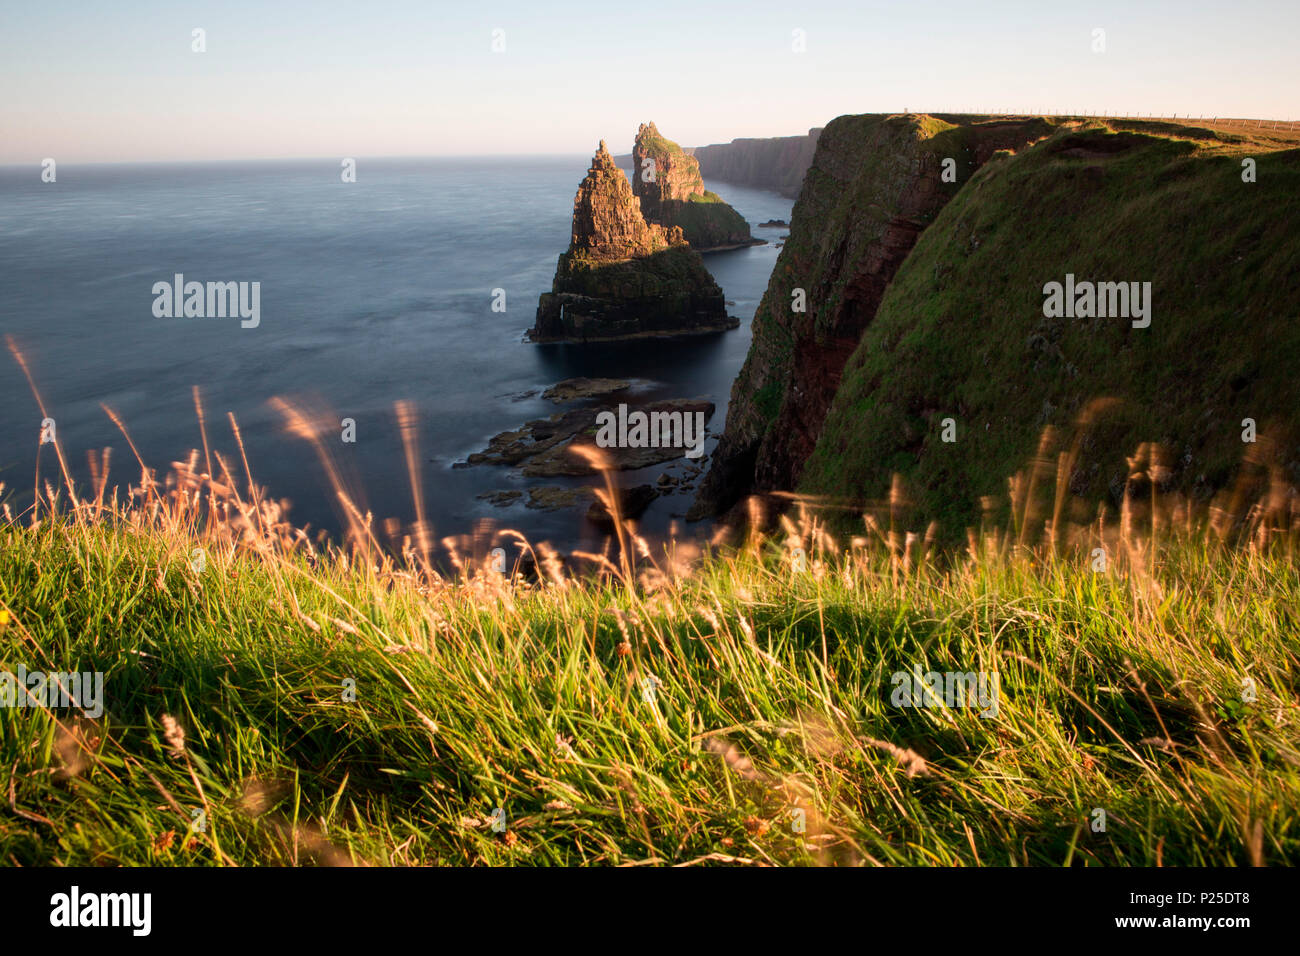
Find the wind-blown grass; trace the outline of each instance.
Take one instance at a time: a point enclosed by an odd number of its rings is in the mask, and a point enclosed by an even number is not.
[[[422,524],[384,550],[338,480],[335,489],[350,519],[346,544],[317,545],[289,523],[275,501],[211,447],[197,391],[204,446],[160,480],[146,465],[120,501],[103,457],[90,490],[74,495],[61,447],[54,446],[71,501],[47,485],[39,508],[0,523],[0,672],[104,672],[104,714],[94,720],[74,708],[0,707],[0,861],[24,865],[559,864],[1290,865],[1300,852],[1300,696],[1297,685],[1300,510],[1294,495],[1249,473],[1203,517],[1178,495],[1161,495],[1162,455],[1151,445],[1138,450],[1118,519],[1071,525],[1067,486],[1074,453],[1040,457],[1011,481],[1012,526],[971,528],[965,552],[938,550],[936,532],[908,533],[902,483],[853,540],[834,542],[808,500],[764,531],[760,501],[745,540],[653,545],[619,522],[617,540],[576,574],[552,550],[505,531],[474,554],[445,538],[446,571],[438,571]],[[919,709],[894,706],[895,673],[998,673],[997,716],[959,701]],[[421,499],[413,408],[398,404],[417,513]],[[317,438],[311,418],[279,402],[292,432]],[[511,547],[504,574],[484,551],[497,541]],[[617,517],[611,471],[600,494]]]
[[[975,554],[938,561],[888,546],[889,534],[834,550],[809,519],[790,538],[808,557],[761,540],[695,561],[680,552],[601,575],[526,581],[467,566],[456,580],[336,551],[314,557],[199,542],[120,516],[91,523],[61,518],[0,530],[1,643],[6,670],[104,670],[107,714],[97,722],[34,708],[0,710],[0,743],[9,812],[0,818],[0,857],[15,864],[288,863],[604,864],[723,862],[775,863],[1208,865],[1294,862],[1297,852],[1297,605],[1300,577],[1284,551],[1226,548],[1211,536],[1183,536],[1096,573],[1086,553],[1048,557],[991,534]],[[962,708],[904,709],[890,705],[891,673],[921,671],[998,671],[1002,696],[996,720]],[[1106,832],[1093,832],[1094,809],[1106,811]],[[180,751],[166,729],[170,719],[184,732]],[[492,830],[494,808],[503,808],[507,831]],[[203,570],[192,564],[192,546],[206,546]],[[1255,701],[1242,702],[1244,678],[1254,680]],[[201,808],[207,832],[189,832]]]

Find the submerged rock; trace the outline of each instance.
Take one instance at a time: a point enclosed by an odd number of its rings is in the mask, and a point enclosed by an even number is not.
[[[522,465],[521,473],[529,477],[586,476],[596,474],[597,470],[588,458],[574,451],[575,443],[594,447],[598,429],[597,420],[602,411],[614,411],[597,406],[586,406],[525,423],[522,427],[503,432],[490,439],[486,450],[469,455],[459,467],[482,465]],[[621,471],[638,469],[686,457],[688,448],[671,444],[662,446],[609,447],[600,450],[612,469]],[[705,399],[672,399],[635,406],[635,411],[644,412],[647,417],[700,414],[706,423],[715,412],[715,404]]]
[[[497,490],[478,494],[476,498],[484,500],[497,507],[505,507],[522,497],[522,492],[518,490]]]
[[[738,326],[739,320],[727,315],[722,291],[705,268],[699,254],[687,243],[680,228],[651,225],[643,217],[639,201],[622,170],[616,166],[602,141],[575,198],[570,248],[560,256],[551,292],[541,295],[531,339],[540,342],[574,342],[723,331]]]
[[[573,451],[576,444],[595,447],[596,419],[599,409],[590,409],[592,414],[590,427],[575,432],[572,440],[564,444],[554,443],[529,459],[522,469],[522,474],[530,476],[579,476],[595,474],[597,470],[586,456]],[[612,469],[622,471],[639,469],[686,457],[687,451],[685,447],[670,444],[664,445],[637,444],[628,446],[598,448]],[[716,409],[713,403],[702,399],[690,400],[674,399],[641,406],[636,409],[650,416],[679,414],[683,416],[700,414],[706,422]]]
[[[543,392],[542,397],[557,404],[561,404],[579,399],[595,397],[627,390],[631,385],[630,381],[619,379],[577,377],[562,381]]]
[[[537,510],[556,510],[575,507],[593,499],[595,494],[592,489],[585,487],[575,487],[543,486],[530,489],[526,507]]]

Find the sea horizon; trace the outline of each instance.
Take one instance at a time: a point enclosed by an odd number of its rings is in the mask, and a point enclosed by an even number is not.
[[[111,446],[112,485],[139,481],[129,447],[99,403],[118,413],[149,466],[161,474],[203,443],[189,389],[199,386],[212,445],[232,451],[227,413],[236,415],[256,482],[292,503],[289,520],[338,535],[346,525],[311,444],[292,437],[268,402],[276,396],[357,424],[356,441],[331,448],[378,522],[390,516],[409,526],[415,515],[393,405],[401,400],[415,405],[428,516],[438,536],[472,533],[487,521],[563,547],[597,546],[600,534],[582,519],[586,504],[550,511],[526,507],[530,487],[595,486],[592,479],[530,480],[502,466],[455,467],[499,433],[566,409],[539,397],[546,388],[576,376],[628,378],[635,401],[706,397],[717,405],[709,424],[711,450],[724,421],[730,388],[749,345],[748,326],[776,258],[776,242],[704,257],[742,327],[698,340],[608,343],[584,349],[522,342],[569,237],[574,191],[591,157],[541,155],[357,158],[357,182],[342,182],[338,160],[280,159],[61,164],[58,184],[45,184],[26,167],[0,167],[0,255],[14,266],[0,280],[5,329],[23,349],[79,483],[91,483],[85,455]],[[151,286],[179,275],[198,281],[252,280],[261,282],[261,324],[153,317]],[[0,398],[13,411],[0,425],[0,478],[17,505],[29,500],[37,453],[38,410],[25,379],[16,373],[0,380]],[[788,216],[794,201],[766,191],[709,181],[754,224]],[[688,488],[657,500],[643,519],[647,534],[665,534],[689,507]],[[668,465],[620,476],[631,484],[655,483]],[[499,507],[475,496],[521,490],[524,499]],[[492,289],[506,289],[507,312],[492,311]],[[72,359],[85,340],[97,343],[89,355]],[[75,283],[53,281],[54,274],[79,276]]]

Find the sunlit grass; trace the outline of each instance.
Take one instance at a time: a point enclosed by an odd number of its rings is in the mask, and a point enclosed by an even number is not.
[[[50,488],[38,510],[0,524],[0,670],[104,671],[106,713],[98,720],[36,707],[0,709],[1,860],[23,865],[240,864],[1250,865],[1295,863],[1300,802],[1297,516],[1277,494],[1199,516],[1187,503],[1134,492],[1117,517],[1066,525],[1053,472],[1040,461],[1012,481],[1013,527],[971,529],[966,551],[934,551],[936,536],[906,527],[902,485],[851,541],[832,541],[806,501],[764,531],[709,546],[649,543],[630,526],[579,574],[564,570],[554,552],[505,531],[506,574],[473,542],[445,540],[440,564],[417,534],[400,533],[382,550],[359,513],[346,543],[318,546],[296,531],[246,473],[199,471],[208,448],[160,479],[147,469],[121,500],[102,483],[71,501]],[[999,673],[998,717],[961,707],[903,708],[891,704],[891,674],[919,670]],[[1134,490],[1158,456],[1134,455]]]

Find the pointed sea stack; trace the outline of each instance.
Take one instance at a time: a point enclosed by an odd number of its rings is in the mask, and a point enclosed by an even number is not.
[[[668,228],[679,226],[689,244],[698,251],[710,251],[763,243],[764,239],[753,239],[747,221],[716,194],[705,190],[698,161],[674,142],[663,137],[653,122],[639,126],[633,152],[633,187],[647,221]]]
[[[541,296],[531,340],[541,342],[570,342],[713,332],[737,327],[739,321],[726,315],[723,292],[708,273],[698,253],[685,240],[680,229],[648,224],[625,174],[617,167],[602,141],[575,198],[570,247],[560,256],[552,291]]]

